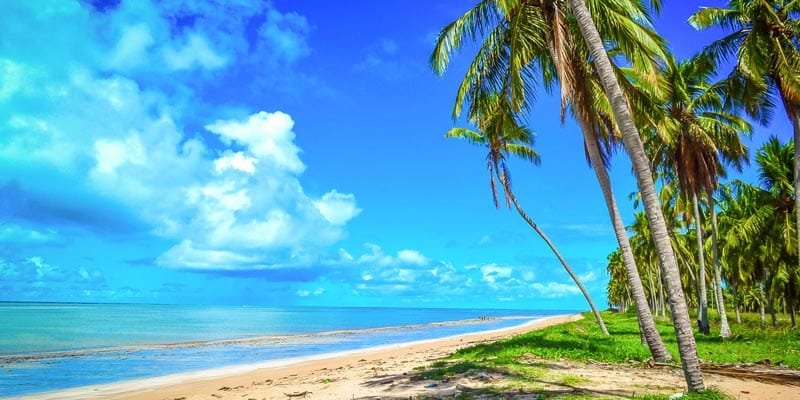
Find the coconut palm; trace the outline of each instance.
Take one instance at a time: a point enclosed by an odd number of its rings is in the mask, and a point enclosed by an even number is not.
[[[546,234],[523,209],[512,189],[510,172],[506,162],[507,157],[515,156],[535,164],[539,163],[540,157],[533,147],[534,137],[532,131],[523,125],[505,103],[505,98],[497,95],[491,95],[484,98],[475,99],[476,104],[468,120],[477,128],[477,132],[466,128],[453,128],[446,133],[446,137],[464,139],[474,144],[487,148],[487,168],[489,175],[491,191],[495,206],[499,206],[497,191],[497,186],[500,186],[508,206],[513,205],[519,214],[526,222],[546,243],[583,294],[592,311],[603,334],[608,335],[604,322],[590,295],[576,274]]]
[[[782,297],[794,322],[794,315],[797,305],[797,281],[796,226],[794,222],[793,156],[793,143],[781,144],[774,136],[764,144],[757,154],[756,161],[758,165],[761,187],[738,181],[734,182],[729,196],[725,200],[724,212],[721,216],[721,223],[725,228],[726,250],[744,255],[745,260],[734,278],[749,286],[745,291],[742,299],[746,308],[756,307],[761,317],[762,327],[766,322],[766,313],[770,314],[774,326],[776,322],[774,303]]]
[[[793,0],[729,0],[727,7],[715,7],[703,8],[688,20],[697,29],[716,27],[728,32],[726,36],[713,42],[704,51],[709,54],[726,60],[736,55],[736,66],[730,77],[732,91],[750,114],[764,122],[768,120],[774,102],[773,97],[777,95],[793,127],[794,137],[794,188],[795,208],[800,208],[800,44],[800,2]],[[800,212],[795,217],[795,224],[800,226]],[[794,242],[800,243],[797,237]]]
[[[617,124],[621,133],[625,148],[631,160],[650,225],[655,246],[658,252],[667,289],[684,374],[689,390],[704,390],[704,384],[692,329],[683,291],[680,284],[680,276],[676,257],[670,243],[667,227],[655,187],[651,170],[638,130],[626,99],[623,94],[617,77],[601,36],[590,12],[583,0],[570,0],[572,11],[591,53],[594,64],[605,92],[612,106]]]
[[[588,51],[581,41],[573,39],[579,31],[566,13],[562,2],[546,0],[542,1],[483,1],[442,30],[431,60],[432,67],[438,73],[443,73],[449,64],[451,54],[459,48],[465,39],[477,40],[483,32],[483,41],[459,88],[454,109],[454,117],[458,116],[464,103],[471,104],[485,92],[496,90],[508,97],[508,104],[517,112],[528,104],[537,74],[546,86],[552,86],[556,80],[561,90],[562,104],[562,122],[568,105],[578,121],[584,136],[585,150],[601,186],[618,241],[629,280],[640,326],[654,359],[664,362],[671,359],[653,322],[622,219],[618,210],[606,169],[607,151],[603,146],[614,134],[613,116],[588,61]],[[637,65],[654,65],[654,58],[645,55],[660,54],[663,45],[660,39],[646,24],[646,12],[636,1],[608,2],[611,17],[603,20],[611,34],[611,39],[620,44],[620,52]]]
[[[651,158],[658,169],[673,172],[681,192],[689,201],[692,207],[697,246],[698,274],[698,324],[701,332],[709,334],[705,257],[700,195],[705,195],[712,222],[714,274],[714,287],[721,287],[721,273],[716,246],[716,213],[713,195],[718,186],[718,178],[725,176],[725,165],[733,166],[739,171],[746,160],[747,150],[740,140],[740,134],[750,134],[752,129],[749,123],[725,106],[723,85],[708,82],[716,70],[708,58],[700,56],[679,63],[671,54],[665,60],[662,70],[663,79],[659,81],[658,91],[664,96],[665,107],[655,126],[656,139]],[[725,338],[731,336],[724,308],[720,306],[721,336]],[[715,290],[716,301],[722,305],[721,291]]]

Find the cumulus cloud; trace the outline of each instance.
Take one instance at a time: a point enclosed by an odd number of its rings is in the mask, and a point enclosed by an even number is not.
[[[253,155],[266,162],[270,166],[298,174],[306,168],[299,157],[299,148],[293,143],[295,136],[293,130],[294,122],[289,115],[279,111],[272,113],[261,111],[243,121],[235,120],[219,120],[205,126],[208,131],[218,134],[221,139],[228,144],[236,143],[242,146],[246,146]]]
[[[420,266],[424,266],[428,264],[429,260],[421,253],[415,250],[406,249],[398,251],[397,258],[398,262],[408,264]]]
[[[359,214],[362,210],[356,206],[354,195],[350,194],[344,194],[340,193],[335,190],[332,190],[325,194],[319,199],[314,201],[313,203],[317,210],[332,224],[341,226]]]
[[[279,13],[266,3],[256,5],[232,4],[214,8],[192,2],[171,1],[160,3],[126,1],[102,13],[93,14],[85,7],[70,3],[37,22],[54,26],[52,45],[36,36],[19,37],[19,49],[6,51],[0,69],[23,78],[24,86],[0,84],[0,101],[16,100],[0,108],[0,171],[3,178],[32,185],[41,183],[36,171],[52,171],[48,179],[60,183],[53,188],[35,187],[38,198],[54,198],[57,203],[98,214],[91,222],[108,227],[121,226],[114,219],[135,219],[149,234],[173,244],[156,259],[159,265],[203,270],[262,269],[288,265],[309,265],[330,251],[328,247],[345,237],[346,224],[360,212],[354,195],[332,189],[322,193],[307,193],[299,179],[305,168],[295,141],[294,120],[287,113],[260,111],[204,121],[206,133],[187,132],[185,123],[206,114],[196,108],[198,82],[206,82],[202,70],[223,74],[237,55],[247,60],[252,50],[242,34],[247,18],[265,14],[268,20],[255,27],[265,32],[253,45],[279,47],[287,62],[303,57],[309,26],[300,15]],[[35,226],[45,213],[22,203],[10,217],[20,226]],[[17,4],[8,13],[17,14],[23,22],[35,17],[40,10]],[[188,15],[204,16],[173,32],[170,19]],[[59,234],[31,228],[28,235],[31,242]],[[76,224],[86,223],[68,210],[57,210],[59,215],[70,214]],[[72,39],[86,45],[73,50]]]

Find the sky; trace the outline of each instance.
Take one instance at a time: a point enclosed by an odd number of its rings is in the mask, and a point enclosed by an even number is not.
[[[444,132],[461,123],[450,118],[456,87],[472,55],[466,48],[440,79],[426,65],[437,31],[471,6],[474,1],[334,2],[302,1],[43,1],[6,3],[0,24],[0,300],[307,306],[375,306],[540,309],[587,309],[585,301],[546,246],[512,210],[493,208],[482,149],[444,138]],[[543,160],[539,167],[512,161],[515,192],[526,209],[554,241],[601,307],[606,305],[606,257],[616,246],[598,185],[585,160],[579,131],[573,122],[559,122],[557,98],[541,92],[528,116]],[[721,32],[697,32],[684,21],[701,6],[722,4],[711,1],[668,2],[654,23],[679,58],[690,57]],[[612,160],[611,176],[625,221],[633,220],[629,196],[636,188],[625,156],[621,151]],[[791,133],[784,115],[777,113],[771,125],[754,129],[751,151],[772,134],[786,140]],[[740,175],[751,182],[757,176],[751,168]]]

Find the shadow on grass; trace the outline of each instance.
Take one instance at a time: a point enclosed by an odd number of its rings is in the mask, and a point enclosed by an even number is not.
[[[503,367],[468,361],[456,361],[450,362],[438,361],[425,370],[409,373],[381,375],[364,382],[363,386],[371,388],[385,388],[380,396],[361,397],[355,399],[432,399],[515,398],[536,399],[600,397],[629,397],[631,392],[624,390],[594,390],[574,385],[564,380],[545,378],[547,371],[566,368],[561,365],[539,361],[534,364],[525,364]],[[399,393],[413,389],[424,389],[425,394],[413,397]],[[455,382],[466,377],[471,384],[463,385]]]

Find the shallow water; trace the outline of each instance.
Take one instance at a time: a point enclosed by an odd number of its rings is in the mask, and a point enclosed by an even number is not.
[[[0,303],[0,396],[25,394],[220,367],[349,350],[389,344],[444,337],[460,334],[509,327],[547,316],[566,313],[562,311],[366,308],[285,308],[161,305]],[[487,320],[475,320],[479,317],[492,317]]]

